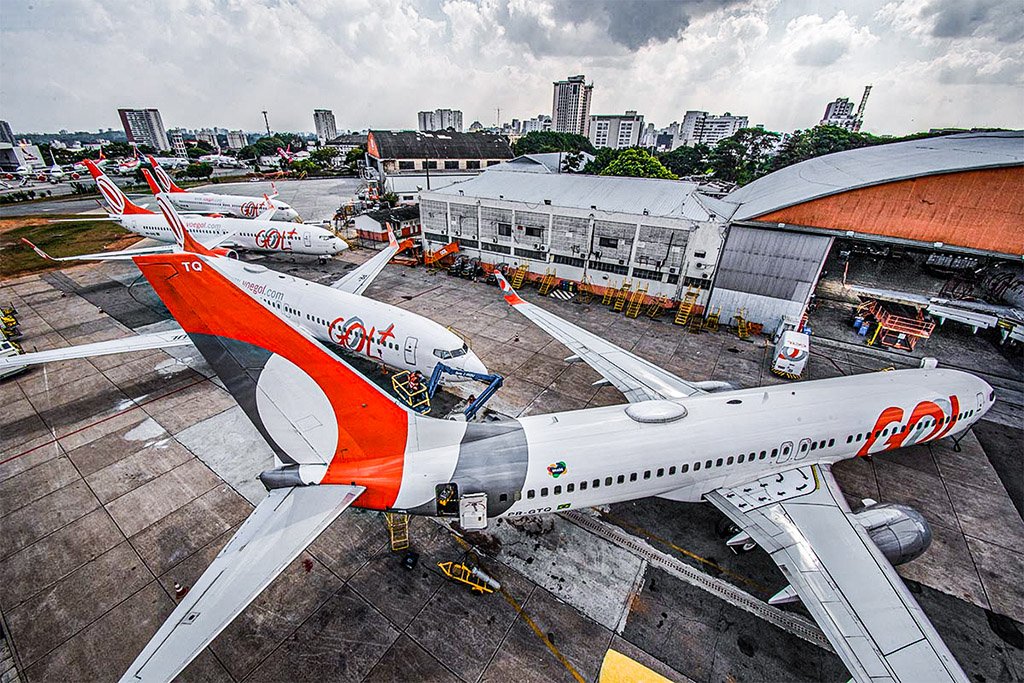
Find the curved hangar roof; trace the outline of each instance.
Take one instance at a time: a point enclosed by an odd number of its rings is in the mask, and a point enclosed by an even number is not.
[[[736,206],[733,221],[757,221],[861,232],[1019,255],[1024,249],[1024,131],[999,132],[965,133],[861,148],[810,159],[769,174],[730,194],[724,201]]]

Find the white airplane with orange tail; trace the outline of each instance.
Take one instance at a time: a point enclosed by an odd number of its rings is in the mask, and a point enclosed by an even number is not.
[[[328,230],[314,225],[284,223],[270,220],[276,210],[275,206],[251,220],[237,218],[190,215],[185,219],[192,234],[201,242],[216,242],[219,246],[233,250],[313,255],[327,258],[347,249],[347,244]],[[137,234],[171,245],[176,241],[166,220],[158,213],[134,204],[91,160],[83,160],[84,164],[94,179],[112,217],[127,229]],[[150,172],[144,168],[143,176]],[[155,184],[151,177],[146,180]]]
[[[124,674],[122,681],[170,681],[333,521],[348,507],[457,518],[464,529],[482,529],[494,518],[536,515],[656,496],[683,502],[712,502],[742,530],[730,543],[762,546],[784,570],[789,584],[772,601],[803,600],[857,681],[966,681],[966,676],[891,565],[912,558],[927,548],[931,533],[920,514],[905,507],[873,504],[855,513],[850,510],[829,468],[835,462],[965,433],[996,400],[992,388],[974,375],[946,369],[907,370],[712,393],[700,383],[687,381],[519,297],[499,274],[506,302],[564,344],[624,394],[629,403],[483,424],[432,419],[409,410],[358,374],[280,308],[266,307],[264,289],[241,283],[233,272],[240,264],[203,253],[136,256],[137,266],[275,452],[280,465],[259,475],[269,493],[193,586]]]
[[[129,260],[144,255],[172,251],[202,256],[215,262],[234,284],[250,293],[267,309],[333,350],[401,370],[415,371],[429,377],[438,363],[472,373],[487,374],[487,369],[465,341],[450,330],[423,316],[361,295],[401,247],[390,230],[388,247],[328,286],[282,274],[257,264],[238,261],[230,257],[232,252],[215,244],[203,244],[191,235],[189,222],[179,215],[162,192],[157,200],[176,245],[54,258],[27,240],[22,240],[40,256],[51,261],[96,261]],[[178,329],[0,358],[0,371],[49,362],[156,349],[168,349],[192,344],[193,339]]]
[[[147,156],[152,168],[152,177],[144,173],[154,194],[161,192],[167,193],[176,208],[183,211],[218,214],[243,218],[254,218],[272,209],[277,210],[270,216],[277,221],[299,221],[299,215],[290,205],[266,195],[259,197],[229,195],[185,190],[176,185],[170,175],[160,165],[153,156]]]

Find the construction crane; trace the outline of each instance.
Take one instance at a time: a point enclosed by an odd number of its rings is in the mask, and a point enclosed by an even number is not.
[[[855,115],[855,121],[853,129],[854,132],[858,132],[860,129],[863,122],[864,112],[868,98],[872,89],[872,85],[866,85],[862,97]]]

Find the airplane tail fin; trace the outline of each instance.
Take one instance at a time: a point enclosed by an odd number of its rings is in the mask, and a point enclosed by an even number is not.
[[[153,172],[160,187],[163,192],[183,193],[187,191],[176,185],[171,177],[159,164],[151,154],[147,157],[152,167]]]
[[[156,292],[285,466],[266,473],[262,478],[267,486],[307,484],[350,484],[354,482],[368,489],[359,504],[381,510],[395,503],[401,484],[407,445],[415,420],[430,420],[404,408],[311,337],[306,335],[259,301],[263,286],[257,277],[241,286],[223,273],[223,260],[178,253],[166,255],[136,257],[135,262]]]
[[[84,158],[83,163],[91,174],[111,213],[117,216],[127,215],[150,214],[156,213],[133,203],[120,189],[117,185],[106,176],[92,160]]]
[[[105,161],[107,159],[101,147],[99,151],[99,155],[98,159],[101,161]]]
[[[157,202],[174,235],[177,247],[182,251],[197,254],[212,256],[217,256],[214,252],[193,238],[186,225],[174,208],[165,193],[158,193]]]
[[[149,169],[143,168],[142,167],[141,171],[153,195],[155,196],[161,193],[162,189],[158,185],[152,174],[150,173]]]

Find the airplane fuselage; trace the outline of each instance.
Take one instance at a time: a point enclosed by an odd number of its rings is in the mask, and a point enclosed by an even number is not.
[[[877,373],[728,392],[697,395],[673,401],[655,401],[525,417],[504,423],[452,425],[436,447],[405,453],[402,482],[392,508],[427,515],[439,514],[437,493],[450,483],[458,485],[458,494],[487,493],[488,517],[533,515],[655,496],[697,503],[708,492],[746,482],[807,463],[839,461],[960,434],[980,418],[992,404],[995,395],[984,381],[960,371],[933,369]],[[663,419],[665,414],[681,416],[665,423],[638,421],[630,413],[645,419]],[[430,437],[439,439],[436,426]]]
[[[282,274],[259,265],[218,258],[218,271],[295,327],[303,330],[329,347],[396,368],[419,372],[428,378],[438,363],[442,362],[449,366],[482,373],[487,370],[462,339],[449,330],[425,317],[385,303],[316,283]]]
[[[331,256],[344,250],[347,246],[339,238],[323,228],[311,225],[221,217],[185,216],[184,220],[190,232],[200,241],[207,243],[227,235],[231,235],[220,246],[251,251],[280,252],[321,256]],[[166,243],[175,243],[175,238],[162,214],[125,214],[117,218],[121,225],[132,232]]]
[[[272,206],[278,210],[272,219],[276,222],[295,221],[298,217],[297,212],[285,203],[270,199],[271,206],[267,206],[267,200],[262,197],[254,197],[227,195],[205,192],[188,191],[168,193],[169,197],[177,209],[203,213],[218,213],[243,218],[253,218],[266,211]]]

